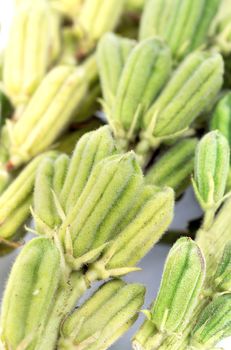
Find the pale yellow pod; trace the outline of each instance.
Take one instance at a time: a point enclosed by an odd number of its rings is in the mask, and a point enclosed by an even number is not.
[[[30,2],[28,1],[23,2],[17,7],[15,16],[13,20],[8,43],[5,54],[4,61],[3,80],[5,89],[12,101],[16,106],[25,104],[32,95],[42,79],[55,55],[57,55],[59,38],[59,21],[57,15],[52,10],[46,0]]]
[[[91,41],[95,41],[99,39],[104,33],[114,30],[119,20],[123,10],[125,4],[125,0],[85,0],[80,13],[76,22],[77,27],[82,31],[83,35],[87,37]]]
[[[77,68],[65,66],[57,66],[46,76],[27,106],[24,111],[21,117],[16,123],[12,123],[9,131],[11,140],[10,157],[10,163],[13,167],[17,167],[21,164],[26,162],[34,156],[43,151],[54,142],[67,125],[85,95],[87,88],[87,80],[85,70],[81,67]]]

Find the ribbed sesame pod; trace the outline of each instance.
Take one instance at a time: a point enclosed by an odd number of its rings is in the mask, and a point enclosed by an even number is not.
[[[118,86],[123,69],[128,58],[131,52],[134,47],[136,42],[133,40],[121,37],[112,33],[106,33],[99,42],[97,49],[97,61],[99,69],[99,72],[103,94],[104,101],[106,105],[109,110],[108,113],[110,112],[114,102],[117,91]]]
[[[74,151],[68,168],[66,178],[62,190],[60,194],[60,201],[65,212],[67,213],[75,204],[83,190],[94,166],[100,161],[116,152],[116,145],[109,127],[105,126],[95,131],[88,133],[81,138],[77,144]]]
[[[104,33],[111,31],[117,26],[125,4],[125,0],[110,0],[112,1],[104,0],[85,0],[83,4],[80,12],[78,17],[76,21],[76,28],[77,32],[79,31],[82,35],[88,41],[90,45],[94,44]]]
[[[168,227],[171,221],[173,216],[174,196],[173,191],[169,188],[165,188],[161,190],[152,186],[148,185],[144,186],[136,201],[133,201],[133,205],[124,221],[120,227],[120,231],[114,241],[105,253],[106,265],[106,269],[119,269],[119,268],[135,266],[147,253],[160,238]]]
[[[200,250],[196,243],[189,238],[183,237],[178,240],[171,249],[167,258],[165,265],[160,288],[156,299],[151,307],[150,311],[146,311],[148,318],[138,331],[133,339],[133,348],[139,350],[145,350],[158,349],[164,342],[165,338],[172,334],[178,334],[180,339],[180,333],[184,334],[184,326],[188,324],[191,315],[199,299],[199,295],[203,284],[205,273],[205,264],[204,259]]]
[[[36,348],[36,343],[43,333],[45,324],[48,316],[51,310],[57,289],[60,282],[61,273],[60,260],[60,255],[58,250],[51,240],[44,238],[37,238],[30,241],[22,250],[14,265],[9,278],[5,292],[2,305],[1,322],[1,338],[2,342],[5,346],[5,348],[15,350],[26,345],[26,349],[31,350]]]
[[[81,349],[96,350],[106,350],[121,336],[130,328],[135,321],[138,315],[138,313],[144,301],[145,288],[139,284],[127,284],[120,280],[113,280],[105,284],[78,309],[65,320],[62,330],[62,335],[59,342],[59,349],[75,349],[78,345]]]
[[[170,52],[167,46],[158,39],[152,38],[141,42],[133,49],[127,60],[120,79],[112,113],[112,118],[115,123],[115,128],[118,124],[118,133],[122,129],[128,137],[134,137],[134,133],[140,128],[142,117],[154,101],[170,74],[171,68],[171,59]]]
[[[163,186],[168,186],[174,189],[177,196],[181,194],[190,182],[190,178],[194,168],[194,161],[195,149],[198,142],[196,138],[190,138],[188,139],[184,139],[178,142],[174,145],[168,150],[149,168],[145,177],[147,183],[162,187]]]
[[[214,16],[215,16],[220,0],[196,0],[192,1],[188,0],[174,0],[170,1],[166,0],[148,0],[145,5],[141,21],[140,32],[140,38],[143,40],[149,37],[157,36],[160,37],[168,43],[172,51],[173,57],[177,60],[182,59],[186,54],[204,44],[208,35],[208,30]]]
[[[73,243],[73,256],[77,258],[81,257],[92,249],[96,249],[113,239],[116,236],[118,224],[123,220],[129,211],[141,190],[141,186],[143,183],[143,176],[140,168],[137,163],[134,153],[132,152],[122,155],[118,155],[106,158],[97,164],[94,168],[81,195],[76,204],[68,214],[60,230],[60,235],[64,240],[67,229],[70,231]]]
[[[226,137],[228,141],[230,146],[231,146],[231,93],[229,92],[219,101],[213,113],[210,128],[212,130],[218,130]]]
[[[3,77],[5,89],[15,105],[25,104],[32,95],[43,78],[54,56],[50,53],[54,53],[59,37],[58,33],[54,34],[55,31],[59,32],[59,25],[54,25],[54,21],[58,21],[46,0],[41,1],[27,2],[23,3],[18,7],[14,18],[4,59],[4,68]]]
[[[217,13],[218,10],[220,5],[221,5],[221,1],[219,0],[204,0],[203,5],[203,7],[199,21],[198,20],[196,31],[193,38],[192,42],[190,46],[190,51],[192,51],[196,49],[201,46],[205,45],[205,39],[208,37],[209,29],[211,25],[212,21]]]
[[[222,338],[227,337],[231,335],[231,293],[226,295],[222,295],[215,298],[202,312],[192,332],[191,339],[191,345],[197,349],[209,350],[213,348]]]
[[[56,159],[52,159],[48,157],[42,161],[38,169],[36,176],[34,192],[33,200],[34,204],[35,220],[36,228],[39,233],[42,234],[46,233],[43,226],[41,226],[41,221],[49,227],[49,228],[54,229],[60,225],[62,221],[56,205],[55,199],[60,195],[66,175],[69,163],[69,158],[65,155],[61,155]]]
[[[218,131],[212,131],[205,135],[200,141],[196,149],[194,177],[194,189],[200,204],[204,210],[214,207],[216,208],[221,202],[223,198],[225,190],[229,167],[230,152],[228,142],[224,136]]]
[[[30,212],[30,206],[32,202],[32,195],[37,167],[46,156],[52,157],[56,157],[56,151],[52,152],[49,152],[46,154],[41,155],[37,157],[29,163],[4,191],[0,197],[0,237],[7,239],[12,239],[15,234],[17,234],[17,230],[21,227],[28,217]]]
[[[226,244],[226,245],[224,249],[223,255],[218,266],[214,279],[215,286],[217,291],[222,292],[231,292],[231,241]]]
[[[12,167],[16,167],[26,162],[34,156],[43,151],[54,142],[59,135],[70,121],[79,104],[85,95],[87,89],[88,79],[87,72],[83,66],[77,68],[65,66],[57,66],[46,76],[33,96],[24,111],[21,117],[16,123],[12,123],[10,127],[11,147],[10,151],[11,156],[9,161]]]
[[[158,329],[164,332],[179,332],[188,321],[196,304],[204,280],[205,272],[205,263],[201,251],[195,242],[188,238],[185,237],[178,240],[170,251],[165,266],[159,292],[151,311],[151,318]]]
[[[224,15],[222,19],[221,17],[216,26],[214,36],[215,36],[214,41],[216,46],[217,45],[218,47],[220,52],[221,52],[225,55],[229,55],[231,52],[231,11],[230,11]],[[227,7],[226,10],[227,12]]]
[[[143,126],[144,132],[141,136],[154,146],[163,140],[168,138],[175,137],[187,129],[195,118],[202,112],[211,105],[222,84],[223,66],[223,62],[221,57],[218,53],[196,52],[189,55],[181,64],[175,72],[167,85],[163,90],[160,96],[147,112],[144,118]]]
[[[72,154],[77,143],[84,134],[88,132],[93,131],[97,129],[103,125],[102,121],[96,118],[92,118],[90,119],[84,123],[76,124],[73,131],[71,131],[65,134],[56,142],[56,146],[55,149],[60,152],[68,154]]]

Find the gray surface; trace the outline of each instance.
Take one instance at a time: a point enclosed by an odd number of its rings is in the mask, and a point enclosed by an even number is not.
[[[170,247],[164,244],[158,244],[153,248],[145,258],[141,261],[140,266],[142,271],[130,274],[126,277],[126,281],[131,282],[139,282],[144,284],[147,289],[144,308],[149,306],[151,302],[157,293],[166,256]],[[200,210],[193,197],[191,188],[189,189],[183,199],[176,204],[174,220],[172,224],[172,228],[177,229],[184,228],[187,222],[191,218],[197,218],[200,214]],[[1,258],[0,281],[0,295],[2,295],[5,283],[11,267],[17,253],[17,251],[5,257]],[[112,346],[111,350],[131,349],[130,339],[144,319],[144,317],[141,313],[138,320],[136,323],[125,336]],[[226,340],[226,345],[225,349],[230,349],[230,348]],[[231,339],[229,343],[231,346]]]

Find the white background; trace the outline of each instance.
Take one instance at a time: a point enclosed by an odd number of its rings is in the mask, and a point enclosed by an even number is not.
[[[147,308],[157,293],[164,263],[169,247],[159,243],[143,260],[140,265],[143,269],[143,271],[128,276],[126,281],[140,282],[146,285],[147,291],[145,305]],[[176,205],[175,218],[173,224],[173,228],[179,228],[184,226],[189,218],[197,217],[199,215],[200,211],[193,198],[191,188],[187,193],[182,202]],[[0,0],[0,24],[1,28],[0,39],[0,49],[2,49],[5,45],[12,17],[13,9],[13,0]],[[0,296],[2,295],[5,283],[12,264],[18,252],[15,252],[1,259],[0,266]],[[141,315],[138,322],[133,327],[128,334],[118,341],[112,348],[114,350],[121,350],[130,349],[129,338],[131,338],[138,326],[143,320],[143,316]],[[223,341],[220,345],[226,350],[231,350],[231,337]]]

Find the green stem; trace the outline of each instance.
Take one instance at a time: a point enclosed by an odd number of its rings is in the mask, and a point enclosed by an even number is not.
[[[203,221],[202,226],[201,228],[206,231],[209,230],[213,223],[214,222],[215,212],[214,208],[210,208],[205,211],[205,212]]]

